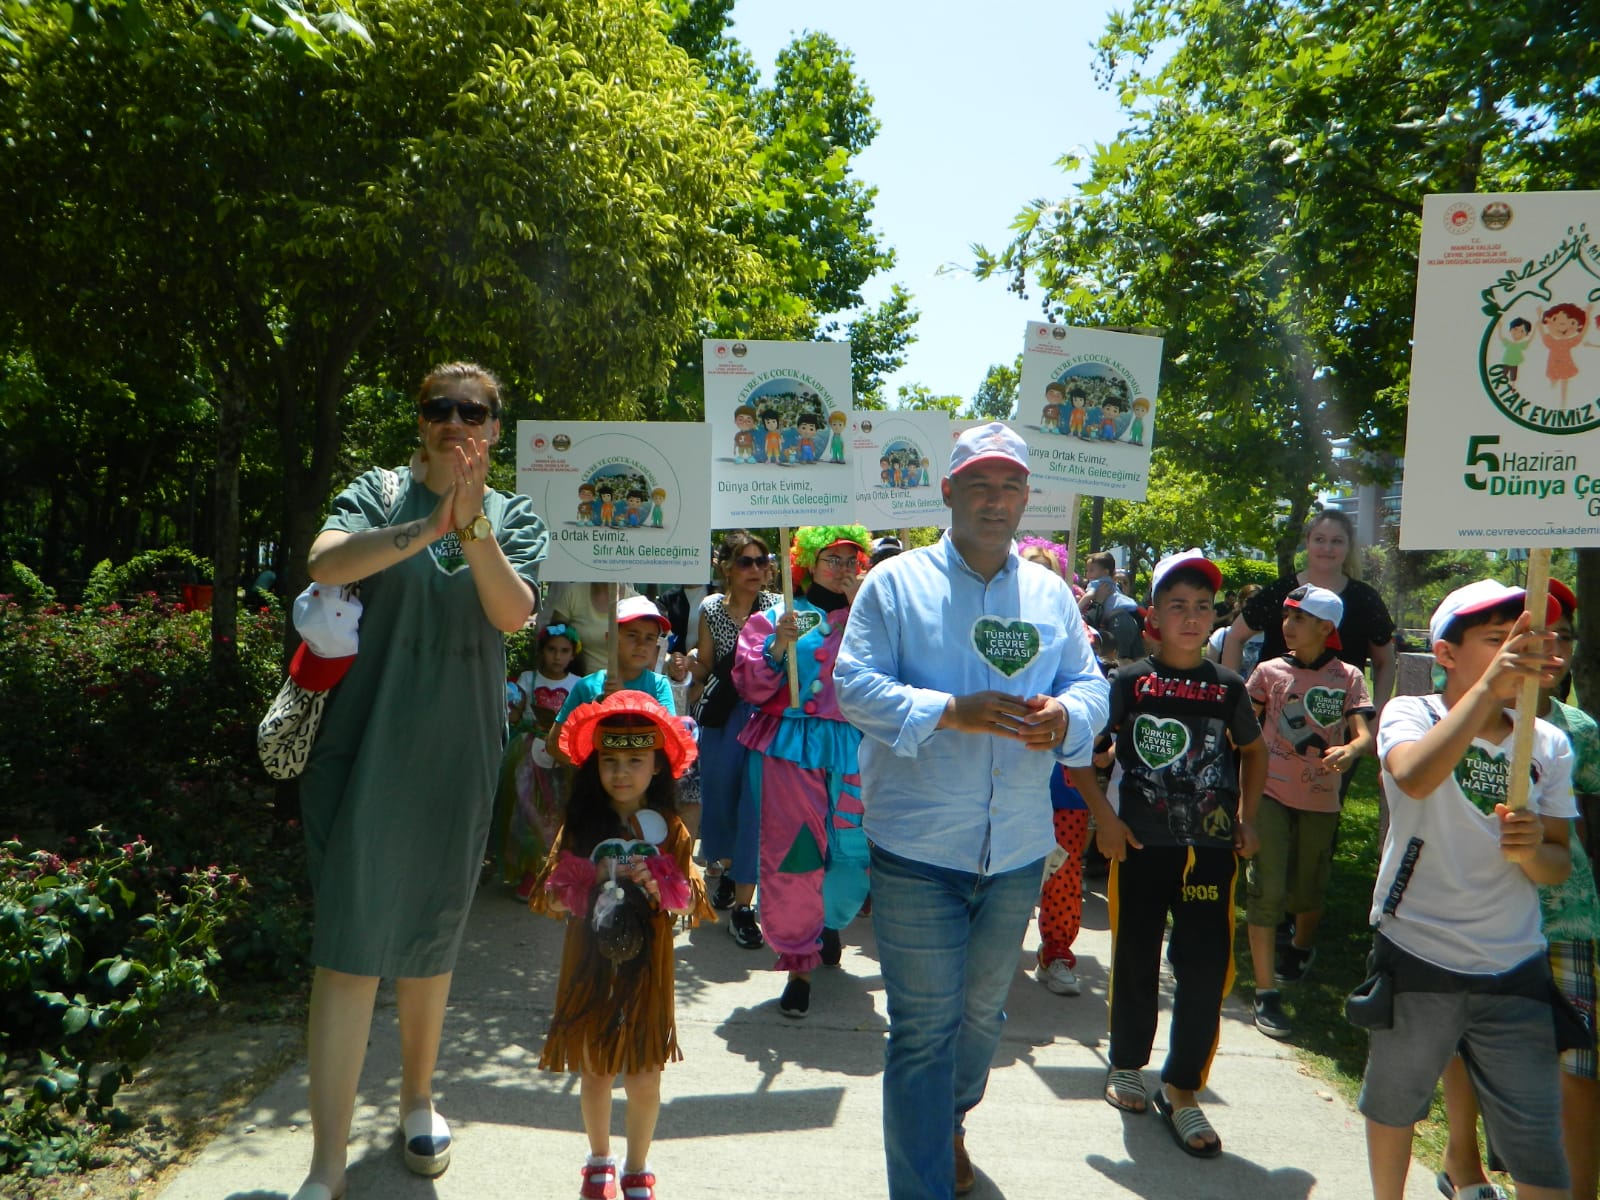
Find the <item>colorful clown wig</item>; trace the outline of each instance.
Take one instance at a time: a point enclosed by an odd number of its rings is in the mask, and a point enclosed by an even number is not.
[[[796,591],[804,591],[818,556],[829,547],[847,543],[853,545],[858,554],[858,571],[866,568],[871,546],[870,533],[860,525],[802,527],[795,530],[791,541],[790,558],[793,585]]]

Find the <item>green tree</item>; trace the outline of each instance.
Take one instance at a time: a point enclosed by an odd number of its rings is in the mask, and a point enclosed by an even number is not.
[[[913,330],[919,314],[911,306],[911,295],[897,284],[892,286],[890,296],[875,306],[866,309],[849,321],[845,328],[851,347],[852,380],[856,407],[878,409],[885,407],[882,394],[886,378],[905,365],[905,350],[916,338]],[[839,328],[838,322],[830,322],[822,331],[830,339]]]
[[[1065,202],[1033,204],[1018,217],[1016,241],[996,255],[979,249],[979,273],[1007,273],[1017,291],[1039,286],[1047,314],[1089,324],[1146,323],[1165,327],[1167,343],[1156,435],[1177,461],[1200,471],[1223,445],[1231,458],[1253,464],[1250,472],[1214,472],[1211,490],[1220,511],[1291,505],[1276,546],[1285,563],[1317,490],[1351,467],[1332,458],[1331,441],[1350,437],[1356,448],[1397,452],[1402,436],[1420,199],[1423,192],[1528,185],[1528,170],[1586,118],[1582,92],[1569,81],[1595,76],[1597,12],[1543,0],[1511,13],[1413,0],[1386,6],[1298,0],[1137,0],[1113,18],[1098,45],[1103,82],[1118,94],[1133,124],[1090,156],[1088,179]]]
[[[1140,502],[1108,500],[1104,506],[1101,546],[1090,546],[1091,502],[1082,505],[1080,515],[1081,546],[1092,551],[1116,544],[1129,550],[1129,565],[1136,577],[1146,578],[1158,558],[1176,548],[1198,545],[1225,556],[1262,544],[1271,531],[1271,518],[1263,522],[1255,511],[1219,511],[1213,503],[1214,489],[1211,470],[1197,471],[1174,461],[1171,451],[1158,446],[1153,453],[1147,498]]]
[[[370,49],[354,36],[311,54],[296,35],[256,37],[262,17],[241,6],[202,15],[182,0],[143,0],[150,28],[134,45],[38,18],[0,76],[0,259],[31,264],[0,279],[0,310],[28,345],[65,351],[92,329],[159,332],[189,344],[215,409],[217,590],[226,610],[235,580],[237,481],[245,442],[258,423],[273,430],[289,586],[302,579],[305,551],[334,484],[352,389],[363,381],[411,383],[438,356],[482,358],[513,384],[509,418],[535,411],[626,417],[640,414],[639,396],[666,387],[674,354],[713,299],[761,276],[761,262],[741,244],[731,215],[747,209],[753,192],[752,141],[726,99],[708,89],[700,67],[668,42],[658,15],[624,0],[553,0],[534,9],[511,0],[393,0],[370,29]],[[341,4],[280,2],[280,27],[338,29],[351,18]]]
[[[726,30],[732,0],[663,0],[671,38],[699,61],[713,87],[744,119],[756,137],[750,160],[758,184],[728,226],[758,258],[761,269],[720,291],[697,332],[697,338],[712,336],[798,340],[851,340],[855,391],[863,407],[881,406],[882,378],[901,367],[917,316],[908,293],[898,286],[878,305],[865,306],[861,288],[875,275],[893,268],[894,254],[871,223],[876,191],[853,174],[853,160],[877,137],[871,93],[857,75],[852,53],[826,33],[805,32],[778,53],[770,85],[761,83],[751,56]],[[701,346],[698,340],[684,347],[661,412],[668,417],[698,419],[703,411]]]
[[[956,395],[937,395],[930,388],[918,382],[908,385],[900,385],[897,389],[897,402],[894,407],[901,410],[918,411],[943,411],[953,418],[960,414],[964,399]]]
[[[1011,364],[991,364],[969,405],[967,415],[973,418],[1002,421],[1010,420],[1015,415],[1021,374],[1021,355]]]

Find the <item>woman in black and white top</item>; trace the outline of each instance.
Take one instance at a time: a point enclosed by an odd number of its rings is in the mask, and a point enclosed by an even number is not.
[[[1338,629],[1343,648],[1336,652],[1341,659],[1359,669],[1372,668],[1371,699],[1380,713],[1392,690],[1396,667],[1393,620],[1378,591],[1347,573],[1358,560],[1353,524],[1344,512],[1328,509],[1315,514],[1306,527],[1305,540],[1307,559],[1305,568],[1261,590],[1246,603],[1224,639],[1220,659],[1222,665],[1240,671],[1245,644],[1258,632],[1264,635],[1259,661],[1265,662],[1282,655],[1286,650],[1282,633],[1282,603],[1291,590],[1306,583],[1336,592],[1343,602],[1343,616]]]
[[[726,532],[716,555],[717,568],[726,590],[707,597],[700,610],[696,655],[689,660],[691,675],[700,693],[693,713],[700,725],[702,812],[700,831],[701,847],[707,866],[707,886],[717,909],[733,908],[728,930],[740,945],[754,950],[764,945],[752,907],[758,872],[759,822],[743,783],[747,752],[737,739],[753,708],[738,697],[732,682],[732,663],[740,632],[750,615],[779,603],[781,598],[763,587],[770,577],[771,557],[764,542],[744,529]]]

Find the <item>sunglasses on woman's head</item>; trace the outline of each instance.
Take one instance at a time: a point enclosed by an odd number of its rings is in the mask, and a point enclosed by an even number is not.
[[[442,423],[448,421],[452,413],[458,414],[463,424],[470,426],[482,426],[492,413],[490,407],[478,401],[438,396],[423,401],[420,406],[420,412],[423,418],[430,423]]]
[[[764,568],[770,563],[770,555],[763,554],[753,556],[749,555],[741,556],[732,560],[734,566],[746,569],[754,567]]]

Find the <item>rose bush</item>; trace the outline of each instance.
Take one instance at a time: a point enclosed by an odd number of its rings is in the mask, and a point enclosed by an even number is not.
[[[0,596],[0,834],[11,838],[0,844],[0,1044],[6,1056],[6,1093],[0,1100],[0,1170],[48,1171],[89,1161],[96,1127],[115,1120],[114,1096],[146,1049],[161,1014],[176,1004],[208,1002],[233,978],[281,979],[300,975],[310,928],[295,793],[268,780],[255,757],[254,727],[281,680],[282,616],[275,610],[239,614],[238,675],[222,683],[213,672],[209,613],[183,611],[147,594],[126,605],[29,607]]]
[[[27,1169],[38,1175],[69,1165],[86,1165],[92,1142],[84,1127],[66,1118],[80,1115],[91,1122],[115,1122],[114,1095],[150,1047],[161,1013],[177,1002],[215,999],[220,937],[245,912],[246,879],[214,865],[181,871],[160,864],[151,844],[140,838],[119,845],[104,828],[90,829],[83,854],[68,858],[47,850],[28,850],[16,839],[0,843],[0,1029],[8,1049],[7,1092],[0,1113],[0,1171]]]

